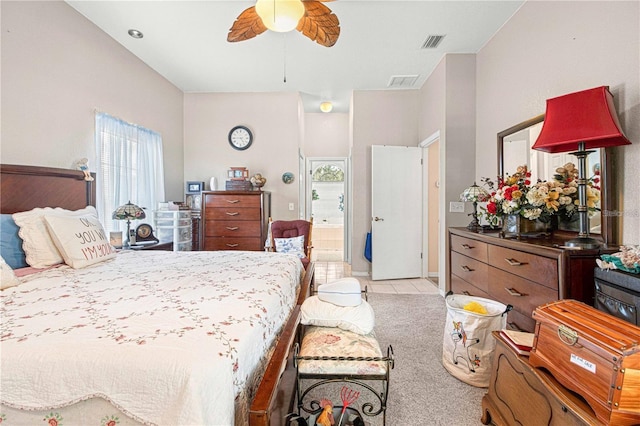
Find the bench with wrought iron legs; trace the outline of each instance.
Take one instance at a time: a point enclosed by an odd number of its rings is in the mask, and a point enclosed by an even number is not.
[[[363,415],[371,417],[382,415],[383,424],[386,424],[386,407],[389,389],[390,370],[394,367],[393,348],[388,345],[386,356],[382,354],[379,344],[373,334],[363,335],[332,327],[307,326],[301,345],[294,346],[294,364],[296,368],[296,391],[298,410],[298,416],[307,413],[314,415],[322,411],[320,399],[329,399],[333,403],[336,426],[344,426],[348,424],[346,420],[340,421],[341,408],[351,405],[349,412],[357,418],[361,413],[352,406],[359,405]],[[313,381],[307,386],[303,385],[306,380]],[[344,385],[338,391],[340,384]]]

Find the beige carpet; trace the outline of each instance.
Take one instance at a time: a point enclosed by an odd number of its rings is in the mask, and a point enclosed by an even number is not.
[[[376,319],[375,333],[385,355],[388,344],[392,345],[395,355],[395,367],[391,372],[389,396],[387,403],[387,426],[454,426],[481,425],[481,398],[486,393],[486,389],[474,387],[460,381],[449,374],[442,365],[442,351],[444,324],[446,316],[446,306],[443,298],[438,295],[412,294],[392,294],[374,293],[369,295],[369,302],[375,311]],[[335,405],[339,405],[341,384],[336,384],[330,389],[322,390],[322,397],[333,399]],[[383,425],[380,417],[365,417],[366,425],[375,426]],[[364,392],[355,405],[359,406],[367,400]]]

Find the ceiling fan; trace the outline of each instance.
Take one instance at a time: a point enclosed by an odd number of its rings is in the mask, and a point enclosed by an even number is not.
[[[321,45],[328,47],[335,45],[340,33],[339,21],[336,15],[326,6],[321,3],[332,0],[257,0],[256,5],[248,8],[241,13],[231,27],[227,38],[228,42],[236,42],[250,39],[264,32],[268,29],[278,32],[286,32],[295,29],[305,36]]]

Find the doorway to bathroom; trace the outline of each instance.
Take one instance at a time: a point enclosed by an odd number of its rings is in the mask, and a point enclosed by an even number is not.
[[[345,220],[347,216],[347,184],[348,177],[347,160],[343,158],[309,158],[308,167],[309,178],[307,181],[309,185],[308,192],[309,196],[308,203],[308,210],[313,218],[313,228],[312,235],[313,245],[312,256],[315,261],[328,262],[345,260],[345,237],[346,233]]]

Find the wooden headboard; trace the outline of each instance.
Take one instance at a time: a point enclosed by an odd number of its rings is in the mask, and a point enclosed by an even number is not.
[[[71,210],[77,210],[90,205],[95,206],[96,198],[95,181],[84,181],[84,172],[77,170],[50,168],[46,167],[2,164],[0,168],[0,212],[4,214],[10,214],[22,211],[27,211],[37,207],[59,207]],[[95,179],[95,173],[91,174]]]

